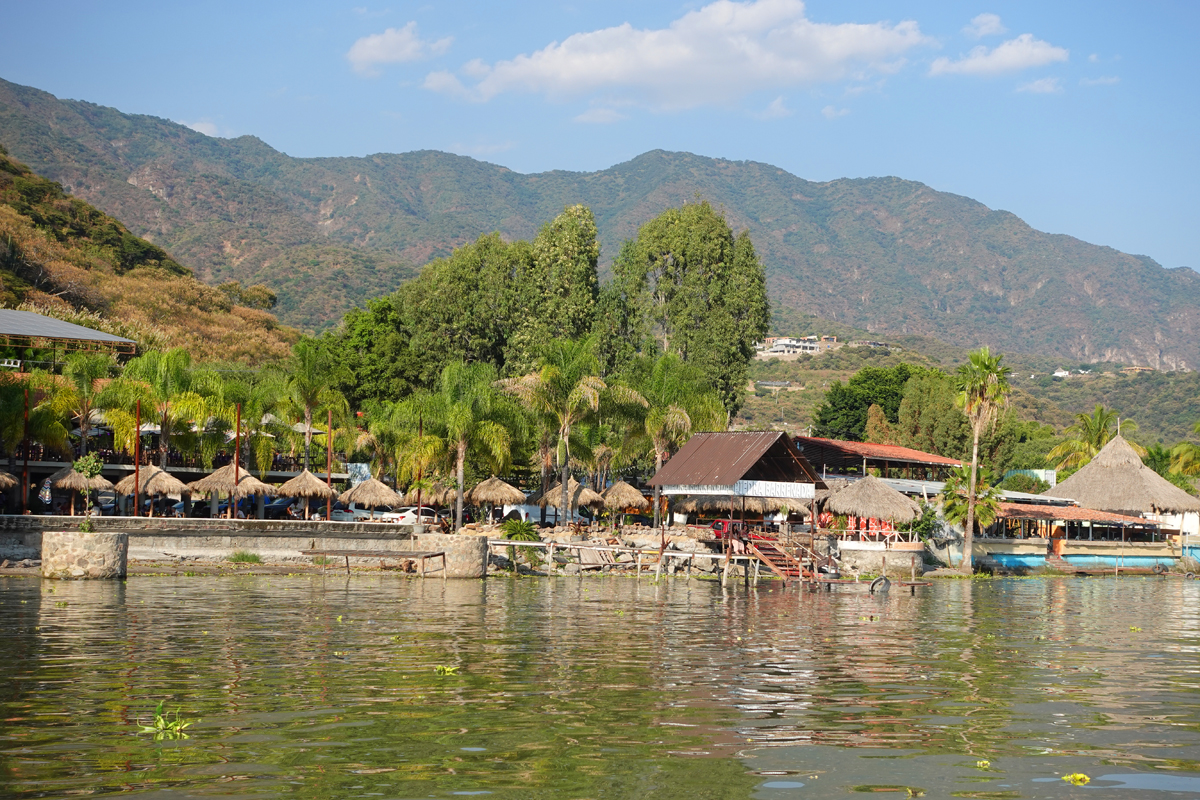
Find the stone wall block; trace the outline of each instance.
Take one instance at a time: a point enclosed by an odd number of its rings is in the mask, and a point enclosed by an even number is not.
[[[422,551],[444,551],[446,555],[446,578],[485,578],[488,559],[488,536],[464,533],[452,534],[418,534],[416,549]],[[439,572],[430,572],[429,577],[437,577]],[[436,569],[436,562],[431,562],[430,567]]]
[[[128,546],[128,535],[123,533],[84,533],[76,531],[47,531],[42,534],[41,573],[44,578],[64,580],[83,579],[103,579],[122,578],[126,576]]]

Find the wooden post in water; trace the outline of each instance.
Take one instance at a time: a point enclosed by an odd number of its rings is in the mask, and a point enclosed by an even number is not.
[[[636,570],[635,577],[640,578],[642,567],[642,552],[640,548],[638,548],[636,556]]]
[[[753,587],[757,587],[759,579],[760,563],[757,559],[754,562],[754,567],[752,583]]]
[[[915,554],[911,557],[910,576],[910,580],[915,582],[915,570],[916,558]]]

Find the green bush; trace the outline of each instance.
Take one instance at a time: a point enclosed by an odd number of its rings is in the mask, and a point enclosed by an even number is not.
[[[234,563],[246,563],[259,564],[263,563],[262,559],[258,554],[247,551],[237,551],[227,556],[227,561]]]

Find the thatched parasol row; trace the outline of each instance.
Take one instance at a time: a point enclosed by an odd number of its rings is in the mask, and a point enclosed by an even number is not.
[[[809,511],[800,500],[783,498],[734,497],[731,510],[736,514],[744,509],[747,513],[762,514],[776,513],[786,508],[792,513],[805,517],[809,515]],[[691,497],[676,505],[677,509],[686,513],[730,513],[731,503],[728,496]]]
[[[207,494],[213,492],[238,499],[259,494],[273,496],[279,492],[277,487],[267,484],[252,476],[243,466],[239,467],[236,483],[234,472],[236,466],[232,463],[217,470],[208,476],[186,485],[191,492]]]
[[[567,501],[572,509],[588,506],[600,506],[604,504],[604,498],[592,489],[582,485],[573,478],[569,478],[567,486]],[[535,503],[542,507],[560,508],[562,500],[562,485],[559,483],[547,489],[545,493],[529,499],[531,503]]]
[[[465,494],[464,499],[472,504],[511,505],[524,504],[526,499],[524,493],[494,475],[486,480],[479,483]]]
[[[402,502],[402,497],[385,484],[375,478],[369,478],[341,494],[338,499],[344,503],[351,503],[368,508],[375,508],[383,506],[399,506]]]
[[[306,468],[301,474],[287,481],[278,488],[278,495],[286,497],[293,497],[333,499],[337,493],[325,482],[319,479]]]
[[[116,484],[115,489],[119,494],[126,495],[138,494],[155,495],[170,495],[181,494],[188,491],[187,486],[181,481],[164,470],[153,466],[147,466],[139,469],[137,476],[140,480],[140,488],[135,488],[135,474],[131,473]]]
[[[630,508],[641,510],[651,509],[652,503],[640,491],[623,481],[618,481],[602,493],[603,502],[606,508],[613,510],[622,510]]]

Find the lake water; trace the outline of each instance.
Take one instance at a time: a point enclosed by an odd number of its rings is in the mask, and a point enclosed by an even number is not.
[[[1027,579],[937,582],[912,596],[895,589],[883,598],[852,590],[812,593],[769,586],[754,590],[680,578],[654,583],[622,577],[425,582],[393,575],[328,575],[260,577],[136,577],[123,584],[0,578],[0,794],[20,798],[116,793],[145,797],[298,798],[793,798],[902,797],[1035,798],[1200,797],[1200,583],[1164,578]],[[194,723],[179,740],[138,732],[162,699]],[[1091,777],[1086,787],[1061,780],[1074,772]]]

